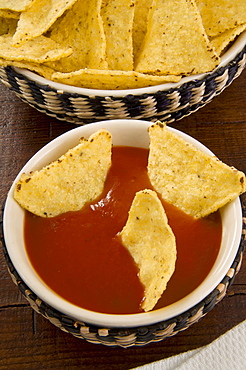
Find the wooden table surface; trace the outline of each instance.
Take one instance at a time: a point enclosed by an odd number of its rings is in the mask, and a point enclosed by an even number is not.
[[[193,325],[188,329],[158,343],[151,344],[144,347],[132,347],[127,349],[117,348],[111,348],[101,345],[91,344],[63,332],[54,326],[41,316],[35,313],[13,283],[7,270],[2,248],[0,248],[0,369],[14,370],[23,369],[98,369],[129,369],[152,362],[208,344],[225,332],[241,322],[246,318],[246,256],[244,256],[242,267],[233,284],[228,290],[225,298],[199,322]],[[38,112],[17,98],[14,93],[0,83],[0,203],[3,204],[10,186],[16,175],[28,159],[44,145],[59,135],[75,127],[73,124],[62,122]],[[179,129],[193,136],[211,149],[220,159],[246,173],[245,149],[246,143],[246,69],[224,92],[205,107],[171,126]],[[246,201],[245,194],[241,201]]]

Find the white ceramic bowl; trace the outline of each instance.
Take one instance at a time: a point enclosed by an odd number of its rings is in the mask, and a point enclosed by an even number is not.
[[[151,312],[126,315],[114,315],[97,313],[80,308],[68,302],[57,295],[44,284],[37,275],[32,267],[26,253],[23,237],[23,227],[24,211],[13,198],[13,194],[15,183],[19,177],[19,173],[10,190],[5,205],[3,223],[4,238],[8,254],[17,272],[25,283],[39,298],[55,309],[79,321],[102,327],[108,327],[127,328],[150,325],[167,320],[184,312],[200,302],[213,291],[227,273],[233,263],[239,247],[242,229],[242,215],[240,202],[238,198],[221,209],[223,231],[221,247],[214,266],[206,278],[197,289],[181,300],[169,306]],[[127,145],[147,148],[149,143],[149,137],[147,130],[150,123],[143,121],[116,120],[99,122],[91,125],[81,126],[66,133],[53,140],[33,156],[21,170],[20,173],[40,169],[78,143],[78,139],[82,136],[86,137],[101,128],[105,128],[113,134],[113,145]],[[167,128],[176,133],[206,153],[212,154],[209,150],[196,140],[185,134],[172,128]]]

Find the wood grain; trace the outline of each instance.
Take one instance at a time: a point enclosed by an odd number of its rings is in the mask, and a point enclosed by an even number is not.
[[[94,370],[115,369],[119,370],[129,369],[174,355],[209,343],[242,321],[246,318],[246,257],[244,257],[241,269],[225,298],[207,315],[200,322],[193,325],[188,329],[176,335],[161,342],[141,347],[133,347],[128,349],[110,348],[100,345],[94,345],[75,338],[59,330],[42,317],[34,312],[15,286],[8,273],[2,249],[0,249],[0,369],[16,370],[21,369],[83,369]],[[54,119],[36,111],[18,98],[2,84],[0,85],[0,203],[3,204],[9,188],[18,172],[29,158],[44,145],[59,135],[76,127],[75,125]],[[171,125],[193,136],[211,149],[224,162],[246,172],[245,150],[246,146],[246,70],[223,93],[206,106],[189,116]],[[246,203],[246,196],[241,197]]]

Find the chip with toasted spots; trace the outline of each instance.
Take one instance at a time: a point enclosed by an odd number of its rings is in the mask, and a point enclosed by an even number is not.
[[[150,73],[160,75],[168,74],[177,75],[183,74],[184,75],[194,74],[207,72],[213,70],[219,63],[219,58],[214,49],[211,45],[204,29],[201,18],[195,3],[193,0],[182,0],[178,1],[168,0],[164,1],[160,0],[153,0],[148,17],[147,31],[137,58],[135,62],[135,70],[144,73]]]
[[[137,58],[139,51],[140,48],[144,38],[147,31],[147,22],[149,10],[151,3],[149,0],[136,0],[135,3],[134,19],[133,26],[132,39],[133,37],[133,48],[134,58]]]
[[[106,48],[108,68],[114,70],[118,70],[129,71],[133,70],[133,52],[132,35],[134,11],[134,0],[104,0],[102,4],[101,13],[103,21],[106,40]]]
[[[17,12],[24,11],[35,1],[33,0],[0,0],[0,9],[5,9],[15,11]]]
[[[53,81],[79,87],[83,87],[95,89],[130,89],[156,85],[165,83],[170,82],[179,82],[181,78],[180,76],[174,76],[170,75],[162,76],[158,76],[140,73],[133,71],[100,70],[90,69],[81,69],[81,70],[69,73],[54,72],[51,77]]]
[[[72,55],[57,62],[48,65],[56,71],[67,73],[85,68],[107,69],[108,65],[106,59],[106,41],[103,28],[103,23],[100,11],[102,0],[93,0],[87,1],[81,0],[77,0],[70,10],[67,12],[54,23],[49,32],[50,38],[62,45],[65,48],[68,44],[73,50]]]
[[[233,167],[229,167],[214,156],[204,153],[170,130],[163,124],[157,123],[149,128],[150,140],[150,148],[148,162],[148,174],[153,187],[162,197],[166,201],[176,206],[186,213],[196,218],[204,217],[216,211],[223,206],[237,197],[246,190],[245,183],[245,175]]]
[[[0,57],[6,60],[19,61],[25,62],[43,63],[48,61],[52,61],[71,55],[72,49],[68,47],[61,48],[61,46],[51,39],[41,35],[34,40],[31,40],[25,43],[21,46],[17,48],[12,45],[12,39],[13,39],[11,35],[4,35],[0,37]]]
[[[32,39],[43,34],[47,31],[56,20],[68,9],[74,4],[76,0],[59,0],[55,1],[49,0],[35,0],[25,11],[21,12],[16,32],[13,38],[13,44],[16,46],[23,44],[24,42]]]
[[[230,43],[234,41],[237,36],[241,34],[245,29],[246,31],[246,23],[241,25],[240,25],[232,29],[227,30],[217,36],[210,38],[210,41],[212,45],[215,49],[218,55],[222,55],[227,48]]]
[[[176,257],[176,242],[175,237],[168,223],[167,217],[162,204],[155,191],[147,189],[137,192],[131,206],[127,222],[120,234],[123,245],[128,249],[139,269],[139,278],[145,289],[144,298],[142,304],[142,308],[146,311],[153,309],[166,287],[175,269]]]
[[[55,161],[40,170],[35,171],[29,174],[22,174],[15,187],[14,198],[22,207],[35,214],[42,217],[53,217],[64,212],[80,210],[84,204],[97,198],[103,190],[105,181],[111,161],[112,136],[107,130],[100,130],[90,136],[89,139],[82,138],[79,144]]]
[[[43,76],[48,79],[52,79],[51,78],[53,71],[53,70],[48,67],[44,66],[43,64],[30,62],[24,61],[8,60],[1,58],[0,59],[0,66],[5,67],[10,66],[20,68],[27,69],[30,71],[34,72]]]
[[[225,31],[246,23],[246,5],[245,0],[238,0],[234,1],[228,0],[221,0],[217,1],[211,0],[196,0],[197,5],[200,12],[205,29],[208,36],[217,36]]]
[[[0,9],[0,17],[2,17],[8,19],[19,19],[20,14],[19,12],[11,11],[13,10],[4,9]]]
[[[6,18],[0,16],[0,36],[3,35],[13,35],[16,29],[17,23],[18,21],[16,19]]]

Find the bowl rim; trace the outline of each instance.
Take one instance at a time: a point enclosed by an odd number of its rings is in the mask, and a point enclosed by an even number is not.
[[[58,91],[60,93],[68,93],[74,94],[85,95],[91,97],[97,96],[102,97],[112,96],[113,97],[120,97],[128,95],[134,95],[153,94],[159,91],[166,91],[177,88],[186,83],[196,80],[201,80],[215,72],[219,69],[225,66],[231,62],[243,48],[246,44],[246,30],[239,35],[235,41],[227,51],[222,55],[220,64],[213,70],[209,72],[185,77],[181,78],[180,82],[174,83],[167,83],[146,87],[133,89],[115,90],[103,90],[78,87],[73,86],[60,83],[54,82],[43,77],[34,72],[23,68],[13,67],[14,70],[28,79],[33,81],[41,85],[47,85],[51,88]]]
[[[118,145],[123,140],[118,133],[120,128],[125,133],[124,140],[131,146],[139,146],[141,142],[146,148],[149,141],[147,129],[152,123],[151,122],[136,120],[109,120],[96,123],[75,128],[59,136],[40,149],[24,166],[16,177],[9,191],[5,204],[3,216],[3,233],[7,251],[12,262],[17,272],[25,283],[38,297],[52,307],[70,317],[74,318],[79,321],[102,327],[116,328],[145,326],[168,320],[183,313],[198,304],[214,290],[222,280],[229,270],[237,253],[240,243],[242,227],[242,211],[239,197],[221,209],[221,214],[223,222],[222,240],[225,245],[225,252],[221,248],[215,264],[206,278],[194,291],[182,299],[166,307],[155,310],[150,312],[124,315],[110,314],[105,314],[89,311],[72,304],[60,297],[48,287],[42,281],[36,274],[25,251],[23,239],[23,226],[20,220],[24,214],[23,209],[17,204],[13,198],[13,193],[15,184],[22,172],[41,168],[52,160],[56,159],[68,149],[77,143],[81,136],[88,136],[92,133],[101,128],[106,128],[112,133],[114,145]],[[175,132],[186,140],[212,156],[213,154],[209,149],[192,137],[176,129],[167,126],[168,130]],[[133,125],[138,135],[132,137],[132,131]],[[226,230],[231,227],[231,234]],[[16,249],[17,242],[20,247]],[[12,228],[8,226],[12,224]],[[116,138],[114,142],[114,135]]]

